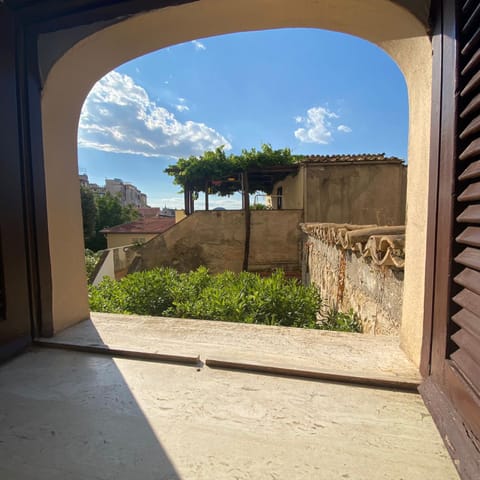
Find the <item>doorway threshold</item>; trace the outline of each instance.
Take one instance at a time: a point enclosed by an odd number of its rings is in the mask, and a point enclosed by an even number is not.
[[[157,361],[204,365],[208,367],[331,381],[403,390],[416,391],[421,379],[419,371],[400,348],[398,337],[370,335],[284,327],[189,319],[98,313],[92,313],[90,318],[50,338],[38,338],[35,343],[45,347],[69,349]]]

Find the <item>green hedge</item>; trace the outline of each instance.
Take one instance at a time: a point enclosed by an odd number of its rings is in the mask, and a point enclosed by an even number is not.
[[[243,272],[237,274],[229,271],[212,276],[204,266],[195,271],[181,274],[171,268],[160,268],[128,275],[118,282],[106,277],[98,286],[89,286],[90,307],[92,311],[113,313],[134,314],[188,318],[310,328],[334,329],[346,331],[357,331],[355,326],[346,320],[345,314],[325,309],[315,286],[303,286],[293,279],[286,279],[283,271],[279,270],[264,278],[252,273]],[[317,317],[322,310],[326,312],[319,321]],[[336,316],[341,321],[335,326]]]

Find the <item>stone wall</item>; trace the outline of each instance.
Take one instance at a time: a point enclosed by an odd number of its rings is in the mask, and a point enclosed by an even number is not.
[[[373,225],[365,226],[308,223],[301,226],[304,233],[304,241],[302,269],[304,283],[312,283],[318,286],[322,296],[327,304],[345,313],[351,309],[360,316],[364,333],[391,335],[398,335],[402,316],[404,248],[404,227],[380,227]]]

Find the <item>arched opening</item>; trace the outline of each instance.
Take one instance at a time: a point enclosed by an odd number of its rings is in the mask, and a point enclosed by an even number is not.
[[[53,297],[53,327],[56,332],[89,316],[84,271],[77,172],[76,151],[77,126],[82,104],[89,90],[100,77],[121,63],[145,53],[178,43],[223,33],[285,27],[307,27],[328,29],[356,35],[380,46],[395,60],[403,72],[408,86],[410,114],[409,127],[409,171],[407,201],[407,233],[405,293],[401,334],[403,347],[414,362],[419,363],[422,334],[425,269],[429,142],[430,128],[431,46],[424,25],[405,9],[391,2],[379,1],[367,7],[348,0],[340,2],[325,2],[317,4],[308,1],[296,2],[294,6],[285,0],[273,10],[268,2],[229,2],[203,1],[141,14],[100,30],[75,43],[72,38],[82,32],[62,32],[63,40],[76,44],[51,66],[45,81],[42,104],[45,165]],[[48,34],[40,43],[40,54],[46,55],[56,34]]]

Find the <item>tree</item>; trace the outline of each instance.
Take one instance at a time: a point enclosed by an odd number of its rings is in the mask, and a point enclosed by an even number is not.
[[[119,197],[113,196],[108,192],[102,196],[97,196],[95,200],[96,208],[95,231],[94,235],[89,238],[85,237],[85,244],[86,248],[95,251],[101,250],[107,248],[107,243],[105,237],[100,231],[106,228],[133,221],[138,217],[138,213],[133,206],[122,207]]]
[[[97,209],[94,195],[91,189],[81,186],[80,190],[81,198],[81,203],[83,224],[83,228],[84,238],[85,242],[95,236],[96,232],[96,227]]]

